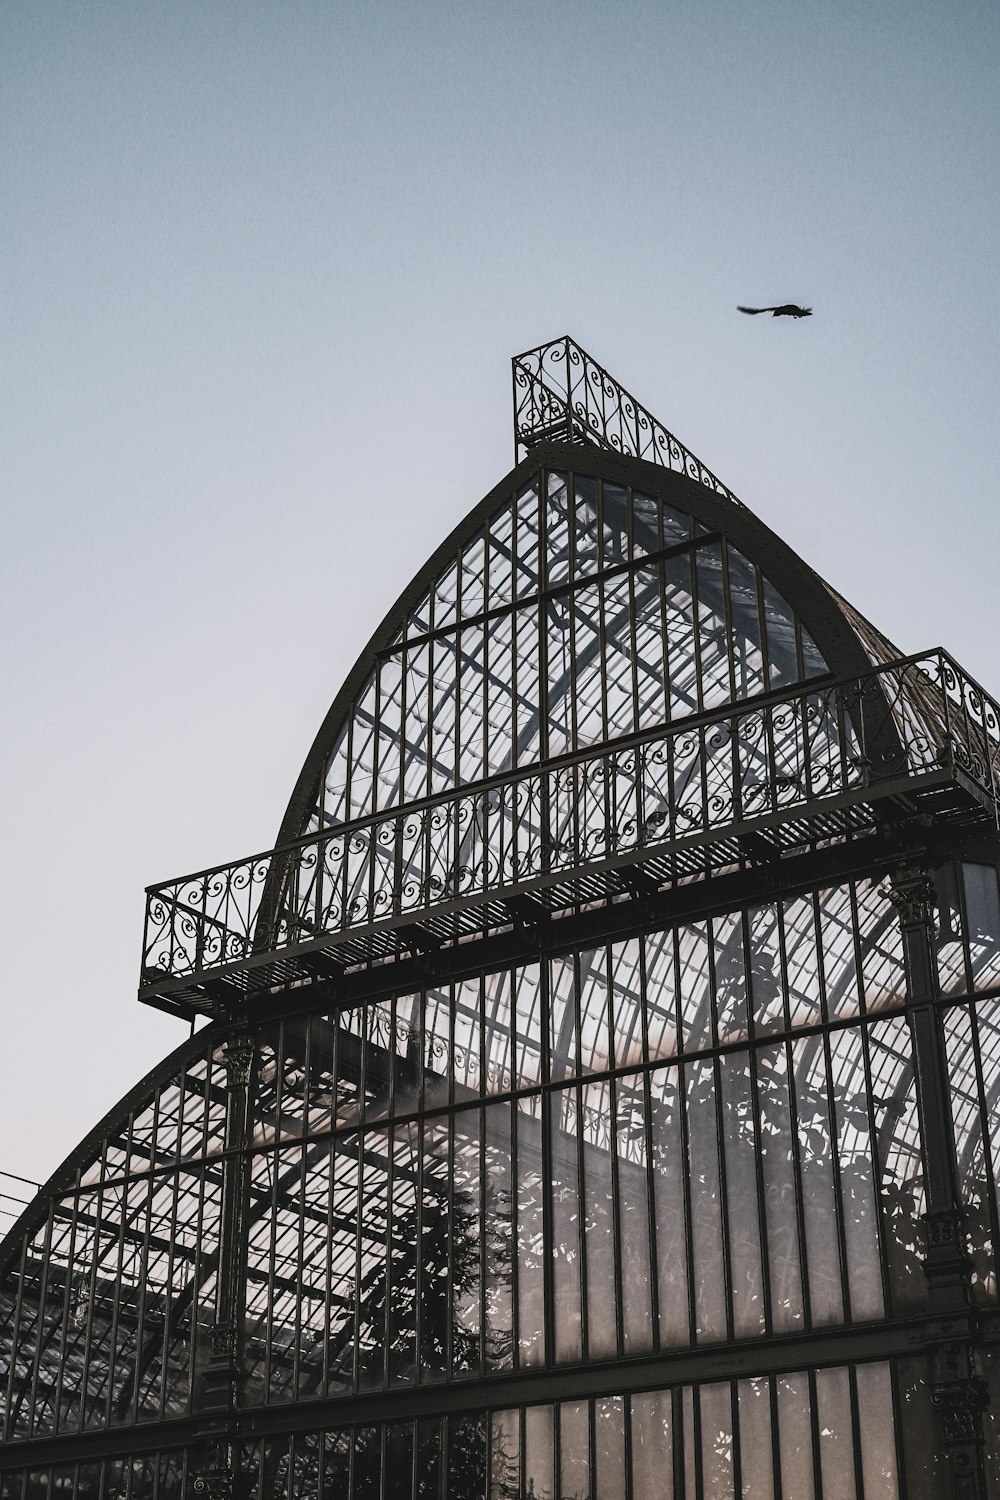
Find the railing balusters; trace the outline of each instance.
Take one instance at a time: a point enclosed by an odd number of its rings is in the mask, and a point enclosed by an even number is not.
[[[649,461],[692,477],[742,508],[742,504],[717,477],[601,366],[569,338],[562,338],[516,356],[512,362],[515,420],[515,445],[529,447],[542,440],[587,441],[599,447]]]
[[[858,679],[819,687],[803,685],[785,698],[733,706],[596,750],[579,750],[551,764],[516,770],[481,787],[463,789],[318,832],[282,849],[149,888],[144,925],[143,970],[181,979],[240,961],[249,955],[334,936],[376,921],[390,922],[459,899],[480,900],[495,886],[520,883],[640,847],[651,847],[788,808],[807,810],[816,798],[851,792],[902,776],[946,772],[966,778],[992,797],[995,818],[1000,790],[1000,709],[951,658],[936,650],[882,666]]]

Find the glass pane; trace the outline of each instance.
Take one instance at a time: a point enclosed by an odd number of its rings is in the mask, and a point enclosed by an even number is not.
[[[636,1395],[631,1398],[631,1500],[660,1500],[665,1493],[670,1494],[669,1485],[674,1466],[671,1393],[667,1390]]]
[[[864,1500],[874,1497],[896,1500],[898,1494],[895,1425],[893,1414],[890,1368],[885,1364],[860,1365],[856,1371],[858,1421],[861,1443]]]
[[[596,1474],[595,1496],[606,1497],[622,1496],[626,1493],[625,1466],[624,1401],[622,1397],[608,1397],[595,1402],[593,1415]]]
[[[559,1409],[560,1463],[560,1494],[567,1496],[589,1496],[591,1492],[590,1477],[590,1427],[588,1402],[563,1403]]]
[[[552,1271],[555,1321],[554,1326],[555,1356],[557,1361],[579,1360],[582,1350],[581,1260],[579,1179],[580,1175],[577,1095],[575,1089],[565,1089],[550,1096],[551,1114],[550,1153],[552,1236]],[[589,1150],[588,1129],[585,1106],[582,1146],[585,1153]]]
[[[772,1445],[772,1410],[770,1382],[764,1378],[740,1381],[737,1388],[738,1396],[739,1451],[741,1479],[740,1500],[774,1500],[774,1479]]]
[[[490,1479],[489,1500],[517,1500],[521,1494],[520,1471],[520,1413],[516,1410],[494,1411],[491,1420],[490,1456]]]
[[[549,1406],[530,1406],[524,1412],[525,1478],[527,1493],[542,1496],[552,1493],[554,1480],[553,1426],[553,1408]]]
[[[820,1457],[824,1500],[857,1500],[854,1467],[855,1462],[849,1378],[846,1368],[817,1371],[815,1378]]]

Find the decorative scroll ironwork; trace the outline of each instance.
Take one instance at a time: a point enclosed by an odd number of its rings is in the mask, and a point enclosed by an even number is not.
[[[755,822],[795,822],[839,798],[860,799],[881,783],[956,771],[996,802],[1000,794],[1000,711],[945,653],[938,651],[897,661],[854,680],[800,689],[786,698],[740,705],[590,752],[583,752],[395,811],[339,825],[285,847],[148,889],[143,959],[145,979],[191,976],[240,964],[252,955],[318,946],[332,934],[415,920],[418,913],[501,896],[520,887],[614,860],[713,837]]]
[[[584,442],[681,472],[744,508],[735,495],[689,450],[572,339],[564,337],[514,357],[513,370],[515,444],[529,448],[542,441]]]
[[[932,923],[937,900],[934,884],[928,875],[920,869],[904,866],[896,875],[892,883],[887,887],[886,894],[899,914],[899,918],[904,927],[912,927]]]

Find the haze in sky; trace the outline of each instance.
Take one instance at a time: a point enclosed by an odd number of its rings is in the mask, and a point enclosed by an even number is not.
[[[136,1004],[145,884],[269,847],[313,734],[356,655],[417,566],[511,465],[510,355],[567,331],[595,355],[743,499],[907,652],[942,643],[997,693],[998,594],[1000,13],[993,3],[667,3],[521,0],[403,3],[8,0],[0,19],[4,340],[2,619],[3,969],[0,1167],[41,1179],[135,1080],[185,1037],[183,1024]],[[736,308],[792,302],[814,308],[811,319],[744,318]]]

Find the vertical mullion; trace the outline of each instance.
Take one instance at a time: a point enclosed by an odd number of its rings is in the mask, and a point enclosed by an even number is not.
[[[827,1106],[831,1143],[831,1160],[833,1184],[836,1236],[844,1321],[847,1326],[854,1323],[852,1308],[846,1230],[844,1219],[844,1201],[839,1144],[839,1126],[833,1078],[833,1063],[829,1029],[825,1027],[820,1034],[824,1069],[824,1094]]]
[[[198,1290],[202,1284],[201,1272],[205,1225],[206,1190],[209,1178],[208,1156],[212,1081],[215,1054],[213,1050],[205,1055],[205,1099],[202,1117],[201,1142],[201,1167],[196,1174],[196,1223],[197,1233],[192,1261],[191,1282],[194,1289],[191,1305],[191,1332],[187,1370],[187,1410],[193,1409],[196,1380],[196,1350],[198,1331]],[[217,1165],[219,1189],[218,1210],[218,1230],[221,1250],[222,1186],[225,1170],[225,1157],[223,1154]],[[169,1378],[168,1371],[167,1345],[165,1339],[163,1358],[164,1411]],[[180,1168],[178,1162],[177,1177],[177,1196],[180,1197]],[[179,1158],[182,1143],[179,1127],[178,1136],[178,1150]],[[221,1145],[225,1144],[225,1124]],[[215,1295],[217,1309],[218,1290],[217,1285]]]
[[[299,1154],[299,1207],[296,1246],[297,1250],[295,1273],[297,1285],[301,1288],[305,1270],[305,1216],[306,1198],[310,1182],[309,1159],[312,1154],[303,1140],[297,1147]],[[301,1379],[302,1331],[302,1310],[304,1300],[300,1293],[295,1299],[295,1309],[293,1323],[293,1334],[294,1340],[291,1379],[292,1399],[298,1399]]]
[[[426,1172],[425,1168],[427,1123],[422,1114],[417,1120],[414,1135],[416,1146],[415,1185],[415,1207],[414,1216],[416,1240],[415,1255],[415,1278],[416,1292],[414,1306],[414,1369],[416,1384],[422,1383],[424,1375],[424,1300],[426,1291],[423,1261],[424,1207]],[[414,1460],[415,1464],[419,1427],[415,1421],[413,1438]]]
[[[988,1125],[990,1117],[983,1066],[978,1007],[974,998],[968,1006],[969,1018],[969,1029],[972,1040],[979,1116],[979,1125],[983,1146],[983,1159],[988,1189],[988,1207],[991,1237],[994,1280],[998,1279],[1000,1252],[1000,1231],[997,1212],[997,1170]]]
[[[271,1181],[270,1221],[268,1234],[267,1301],[265,1315],[264,1383],[265,1400],[271,1399],[273,1357],[274,1294],[279,1204],[278,1186],[280,1171],[279,1147],[275,1145],[262,1159],[269,1161]]]
[[[971,935],[966,898],[962,861],[955,859],[951,864],[962,935],[963,965],[965,973],[965,992],[971,997],[975,995],[975,981],[972,969],[971,952]],[[977,1029],[973,1019],[973,1031]]]
[[[765,692],[772,688],[766,614],[764,599],[763,579],[760,568],[756,563],[751,562],[754,578],[758,620],[758,629],[762,663],[762,679]]]
[[[583,1091],[582,1086],[578,1080],[571,1088],[574,1095],[577,1125],[576,1134],[576,1186],[580,1240],[580,1251],[578,1275],[581,1323],[581,1359],[586,1360],[590,1358],[590,1334],[589,1311],[590,1285],[589,1253],[591,1248],[587,1233],[587,1185],[586,1181]]]
[[[629,623],[629,643],[630,649],[629,672],[633,731],[638,732],[644,727],[640,703],[638,683],[639,678],[638,667],[637,616],[635,597],[635,569],[630,565],[624,577]],[[657,590],[657,609],[662,618],[663,609],[662,588],[662,563],[656,563],[654,569],[660,586]],[[606,597],[606,585],[602,584],[601,595],[603,607]],[[604,733],[607,738],[609,731],[606,721]],[[659,715],[653,715],[654,721],[659,720]]]
[[[478,1307],[479,1341],[477,1374],[482,1379],[488,1372],[487,1349],[487,1305],[486,1286],[489,1269],[487,1251],[487,1216],[486,1212],[487,1196],[487,1151],[486,1147],[487,1127],[486,1106],[481,1102],[474,1112],[478,1120],[477,1160],[479,1189],[478,1218]],[[485,1080],[481,1062],[480,1077],[481,1090]],[[480,1020],[480,1045],[481,1047],[484,1027]],[[480,980],[480,994],[482,997],[482,984]]]
[[[408,638],[404,638],[399,645],[400,672],[399,693],[399,728],[397,744],[398,754],[398,763],[396,773],[396,789],[393,805],[398,809],[402,808],[406,800],[405,772],[406,762],[409,684],[410,674],[410,660],[413,649]],[[433,600],[433,589],[428,596]]]
[[[765,1330],[769,1334],[774,1333],[771,1297],[771,1279],[766,1210],[766,1196],[763,1179],[762,1146],[760,1126],[761,1118],[758,1066],[759,1048],[751,1042],[747,1050],[752,1110],[755,1188],[758,1220],[758,1244],[761,1261],[762,1300]],[[744,909],[741,916],[746,941],[746,913]],[[744,953],[750,949],[745,945]]]
[[[606,612],[606,584],[600,575],[589,583],[589,591],[596,599],[599,652],[600,716],[602,741],[609,738],[609,691],[608,686],[609,664]],[[573,749],[579,748],[579,738],[574,725]],[[634,642],[634,617],[630,607],[630,628]],[[634,654],[630,660],[630,670],[634,677]],[[575,633],[576,612],[574,608],[573,615]],[[574,633],[574,664],[576,659]],[[574,703],[576,698],[574,682]]]
[[[891,1396],[891,1404],[898,1491],[898,1500],[910,1500],[910,1493],[903,1441],[902,1416],[899,1388],[900,1373],[897,1360],[891,1358],[888,1362],[889,1385]]]
[[[84,1351],[80,1386],[81,1392],[81,1428],[86,1428],[89,1424],[87,1420],[87,1392],[93,1349],[94,1318],[97,1295],[98,1270],[106,1193],[104,1180],[98,1185],[96,1209],[94,1213],[94,1241],[89,1282],[90,1286],[86,1319],[83,1337]],[[79,1197],[74,1197],[74,1217],[79,1212]],[[107,1144],[106,1139],[103,1148],[105,1163]],[[109,1348],[108,1358],[110,1363],[111,1354]]]
[[[853,1467],[856,1496],[865,1497],[865,1491],[861,1441],[861,1428],[858,1405],[857,1376],[857,1365],[852,1363],[847,1366],[849,1390],[849,1399],[853,1457]]]
[[[590,1484],[590,1495],[597,1495],[597,1404],[594,1398],[585,1399],[584,1403],[586,1407],[587,1417],[588,1473]],[[561,1495],[561,1468],[557,1468],[555,1472],[554,1487],[554,1495]]]
[[[512,1369],[516,1374],[522,1367],[519,1278],[520,1274],[520,1257],[519,1253],[521,1221],[518,1187],[520,1176],[518,1157],[518,1125],[519,1113],[516,1094],[509,1101],[511,1156],[510,1167],[511,1189],[511,1310],[512,1344],[511,1353]],[[516,1049],[512,1061],[512,1083],[516,1072]],[[514,1006],[512,997],[512,1023]]]
[[[860,1036],[865,1088],[871,1158],[873,1209],[878,1246],[880,1275],[882,1286],[884,1317],[892,1318],[894,1298],[892,1282],[890,1278],[882,1197],[881,1151],[875,1118],[869,1043],[869,1031],[871,1023],[867,1020],[858,1027]]]
[[[719,543],[721,568],[723,612],[724,647],[727,663],[727,676],[730,698],[735,700],[737,696],[734,656],[735,628],[732,613],[727,539],[723,537]]]
[[[549,573],[548,539],[548,471],[542,470],[539,475],[538,526],[538,550],[539,568],[538,587],[535,606],[537,627],[538,669],[538,727],[539,761],[543,763],[549,759],[548,624],[547,612]]]
[[[682,1189],[686,1267],[685,1285],[688,1304],[689,1344],[693,1349],[697,1344],[697,1315],[691,1180],[690,1152],[688,1135],[687,1084],[687,1075],[690,1064],[684,1060],[681,1050],[684,1044],[682,1030],[678,1027],[679,1056],[676,1063],[667,1065],[676,1067],[678,1112],[678,1129],[682,1160]],[[675,961],[679,956],[675,950]]]
[[[285,1021],[279,1021],[276,1036],[272,1044],[275,1067],[275,1103],[274,1107],[276,1140],[280,1140],[282,1136],[285,1088],[285,1046],[284,1042],[285,1028]]]
[[[511,566],[510,650],[511,693],[510,706],[512,723],[511,730],[510,771],[515,771],[518,765],[519,720],[518,683],[519,654],[517,647],[519,611],[518,594],[518,544],[520,525],[519,497],[515,495],[511,503],[512,527],[510,546]]]
[[[743,1495],[742,1477],[742,1447],[739,1418],[739,1383],[735,1378],[728,1381],[730,1400],[730,1423],[732,1438],[733,1488],[735,1495]]]
[[[778,1378],[773,1374],[765,1376],[768,1389],[768,1407],[771,1447],[771,1465],[773,1488],[773,1500],[798,1500],[793,1496],[785,1496],[782,1478],[779,1405],[778,1396]]]
[[[552,1465],[553,1487],[553,1496],[561,1495],[561,1404],[557,1399],[551,1403]]]
[[[580,673],[576,647],[576,621],[579,593],[576,577],[576,496],[570,497],[571,475],[567,475],[567,587],[562,595],[562,605],[565,611],[562,621],[562,630],[570,639],[570,668],[564,675],[570,679],[570,699],[567,716],[570,735],[567,750],[575,750],[580,743],[580,725],[577,703],[579,699]],[[601,659],[598,665],[598,681],[601,685],[601,697],[604,693],[604,672],[606,665],[604,658],[604,642],[601,638]],[[598,606],[598,630],[600,630],[600,606]]]
[[[651,1071],[648,1051],[646,941],[640,937],[639,956],[639,967],[644,1066],[641,1075],[644,1142],[645,1146],[650,1304],[650,1314],[653,1337],[651,1347],[655,1350],[661,1348],[661,1333],[660,1329],[657,1224],[654,1166],[651,1091]]]
[[[705,1493],[705,1482],[702,1443],[701,1399],[701,1385],[692,1385],[688,1388],[691,1393],[694,1472],[697,1500],[701,1500]]]
[[[685,1456],[685,1426],[683,1408],[683,1391],[681,1386],[675,1384],[671,1391],[671,1428],[673,1461],[672,1466],[672,1487],[674,1500],[685,1500],[686,1493]]]
[[[361,1227],[364,1196],[365,1161],[364,1144],[367,1138],[360,1120],[355,1134],[357,1167],[355,1184],[354,1279],[353,1317],[354,1323],[351,1358],[351,1390],[356,1393],[360,1390],[360,1342],[361,1322],[360,1318],[363,1257]]]
[[[733,820],[738,823],[744,820],[743,793],[743,770],[741,762],[741,726],[748,721],[752,722],[752,715],[736,712],[722,722],[728,726],[729,734],[727,750],[730,761],[731,807]],[[752,763],[752,756],[748,756],[748,770]],[[763,724],[765,713],[759,711]]]
[[[107,1389],[105,1399],[105,1425],[109,1425],[112,1419],[116,1370],[118,1365],[117,1343],[125,1258],[125,1251],[130,1229],[130,1188],[132,1180],[126,1171],[121,1184],[120,1234],[117,1252],[111,1315],[108,1339],[108,1360]],[[136,1350],[140,1350],[139,1327],[141,1320],[141,1299],[145,1285],[144,1268],[140,1262],[140,1274],[135,1277],[140,1299],[136,1309]]]
[[[551,1367],[554,1362],[554,1308],[552,1254],[553,1242],[552,1207],[552,1168],[551,1137],[552,1095],[550,1043],[550,1003],[551,993],[550,960],[542,956],[539,966],[539,1011],[542,1090],[540,1096],[540,1139],[542,1170],[542,1240],[543,1346],[545,1367]]]
[[[618,1080],[612,1077],[607,1082],[610,1115],[609,1148],[611,1159],[613,1279],[614,1288],[616,1324],[616,1352],[620,1359],[624,1353],[624,1292],[622,1282],[622,1263],[620,1173],[618,1150]],[[608,994],[606,1003],[610,1012],[611,990],[611,965],[608,961],[606,971],[609,977]]]
[[[380,653],[376,655],[373,673],[375,691],[372,715],[373,721],[371,729],[372,749],[372,783],[368,806],[368,809],[373,816],[381,810],[379,803],[379,770],[381,762],[382,746],[382,669],[384,657]]]
[[[355,696],[348,714],[345,742],[345,781],[341,822],[350,823],[354,816],[354,744],[357,721],[358,695]],[[326,816],[326,767],[324,767],[323,784],[321,789],[324,821]]]
[[[818,1407],[818,1399],[816,1387],[816,1369],[810,1369],[806,1372],[809,1395],[809,1411],[812,1446],[813,1481],[816,1500],[822,1500],[823,1494]]]
[[[704,680],[702,638],[702,623],[700,613],[700,594],[698,584],[697,549],[693,547],[687,555],[689,571],[690,594],[692,603],[692,613],[693,659],[695,671],[696,710],[700,713],[704,711]]]
[[[485,617],[479,629],[481,644],[481,709],[479,727],[481,746],[479,757],[479,778],[485,778],[491,774],[490,759],[490,705],[491,683],[490,671],[491,665],[491,621]],[[461,654],[456,651],[456,683],[461,676],[459,665]],[[456,688],[456,744],[458,733],[457,707],[458,701]],[[484,556],[484,576],[486,569],[488,552]]]
[[[324,1262],[325,1306],[329,1309],[332,1297],[334,1238],[334,1208],[336,1185],[336,1168],[337,1156],[336,1093],[334,1084],[332,1123],[327,1162],[327,1216]],[[323,1338],[320,1397],[327,1397],[330,1383],[330,1341],[328,1325]]]
[[[792,1040],[787,1034],[778,1044],[784,1056],[786,1073],[790,1135],[790,1150],[792,1165],[796,1228],[804,1328],[812,1329],[811,1294],[805,1215],[804,1191],[798,1120],[797,1077],[795,1063],[795,1054]]]
[[[630,1393],[624,1392],[622,1397],[624,1456],[625,1494],[626,1500],[632,1500],[634,1493],[634,1486],[632,1470],[632,1398]]]
[[[716,1150],[719,1192],[719,1214],[722,1245],[726,1330],[726,1340],[731,1343],[736,1336],[730,1223],[729,1219],[728,1186],[726,1179],[727,1167],[724,1131],[721,1059],[717,1052],[711,1058],[716,1129]],[[713,1019],[715,1004],[713,991],[712,1001]],[[711,940],[709,946],[709,963],[711,964]]]
[[[446,1380],[454,1379],[455,1347],[454,1331],[456,1303],[454,1293],[454,1258],[456,1221],[455,1194],[456,1124],[454,1101],[455,1072],[454,1065],[454,1039],[455,987],[453,983],[450,989],[451,1036],[453,1040],[448,1052],[449,1086],[449,1103],[446,1117],[447,1121],[446,1147],[448,1164],[446,1196],[447,1253],[447,1300],[445,1312],[445,1350],[444,1367]],[[445,1462],[447,1450],[445,1446]]]
[[[666,723],[672,720],[672,685],[671,681],[672,655],[669,639],[668,614],[667,577],[666,561],[661,553],[655,565],[658,582],[660,632],[663,669],[663,708]],[[635,569],[630,571],[630,596],[634,602]],[[636,681],[636,709],[638,726],[638,669],[634,673]]]
[[[383,1335],[381,1353],[381,1386],[383,1391],[388,1391],[390,1383],[390,1358],[393,1339],[392,1324],[392,1310],[394,1291],[393,1260],[392,1251],[396,1197],[397,1160],[396,1155],[399,1129],[393,1119],[390,1103],[389,1117],[385,1127],[386,1155],[386,1209],[385,1213],[386,1237],[384,1266],[385,1306]],[[391,1052],[392,1043],[390,1039],[390,1057],[387,1064],[391,1076],[393,1072]],[[383,1420],[383,1451],[386,1424]],[[384,1494],[384,1475],[383,1486],[379,1493]]]

